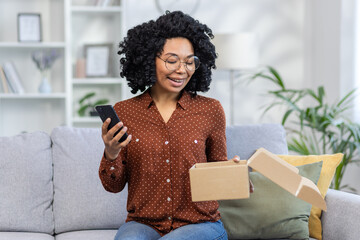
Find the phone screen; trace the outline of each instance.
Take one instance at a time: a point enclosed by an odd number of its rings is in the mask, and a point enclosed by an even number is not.
[[[114,109],[112,105],[99,105],[95,107],[96,111],[98,112],[102,122],[105,122],[108,117],[109,119],[110,117],[111,121],[108,127],[108,131],[117,124],[120,120]],[[128,136],[128,135],[126,132],[119,140],[119,142],[121,142],[125,141]],[[123,127],[122,127],[117,131],[115,132],[114,136],[116,136],[120,131]]]

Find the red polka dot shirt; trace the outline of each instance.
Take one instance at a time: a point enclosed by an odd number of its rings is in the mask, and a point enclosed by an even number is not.
[[[189,178],[189,170],[195,163],[227,160],[225,128],[226,124],[224,111],[219,101],[207,97],[199,96],[192,97],[188,92],[184,91],[169,121],[165,123],[148,91],[141,95],[115,104],[114,108],[124,125],[128,127],[128,133],[132,135],[132,140],[126,147],[122,149],[117,159],[113,161],[107,160],[104,155],[101,161],[99,171],[100,178],[105,189],[111,192],[120,192],[128,182],[127,221],[135,221],[149,225],[163,235],[183,225],[208,221],[216,221],[220,219],[217,201],[192,202]]]

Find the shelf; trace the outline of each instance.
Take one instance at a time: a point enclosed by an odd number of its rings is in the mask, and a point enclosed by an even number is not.
[[[96,92],[96,99],[107,98],[111,104],[123,100],[125,95],[124,91],[126,83],[118,74],[119,63],[116,51],[112,51],[111,57],[114,61],[109,62],[109,72],[111,77],[85,78],[75,78],[74,64],[79,57],[84,58],[83,46],[87,44],[111,42],[115,46],[123,37],[125,33],[125,19],[126,1],[120,0],[110,0],[111,6],[95,6],[95,0],[14,0],[0,0],[0,9],[5,11],[0,11],[1,32],[0,41],[0,65],[7,61],[13,62],[19,72],[26,90],[23,94],[2,91],[0,78],[0,136],[16,134],[24,129],[28,131],[43,130],[51,133],[52,129],[59,125],[96,128],[101,126],[102,122],[100,118],[87,116],[83,118],[77,116],[78,101],[81,97],[90,92]],[[38,93],[37,87],[41,78],[31,58],[31,52],[39,50],[53,50],[60,52],[61,56],[55,63],[51,70],[53,93],[49,94]],[[33,12],[41,14],[42,42],[18,42],[18,33],[17,16],[18,12]],[[19,112],[26,118],[27,126],[21,123],[24,117],[18,117]]]
[[[96,116],[92,117],[74,117],[73,119],[73,123],[101,123],[101,121],[100,117]]]
[[[66,94],[64,93],[54,93],[50,94],[32,93],[19,94],[7,93],[1,93],[0,95],[0,99],[64,99],[66,98]]]
[[[0,42],[0,48],[65,48],[65,42],[40,42],[36,43],[26,42]]]
[[[125,79],[119,78],[74,78],[72,82],[75,85],[93,85],[91,84],[98,85],[115,84],[122,84],[124,80]]]
[[[122,8],[119,6],[111,6],[107,7],[95,6],[73,6],[72,5],[71,10],[73,13],[118,13],[122,11]]]

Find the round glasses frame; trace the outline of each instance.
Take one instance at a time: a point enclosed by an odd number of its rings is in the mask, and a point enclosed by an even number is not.
[[[197,56],[192,56],[188,58],[187,57],[187,61],[181,62],[179,57],[176,55],[172,55],[168,57],[167,56],[166,60],[162,59],[160,56],[156,56],[163,61],[164,61],[165,65],[168,70],[173,71],[178,70],[180,67],[183,63],[186,69],[187,70],[193,72],[197,70],[199,67],[201,62]],[[191,68],[189,69],[190,65],[191,67],[192,65],[191,61],[189,64],[188,60],[193,58],[193,61],[199,61],[198,62],[197,66],[194,62],[195,69]],[[168,60],[171,58],[176,58],[176,62]]]

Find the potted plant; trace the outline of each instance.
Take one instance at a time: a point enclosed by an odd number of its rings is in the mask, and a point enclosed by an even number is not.
[[[342,179],[347,166],[352,163],[359,162],[360,136],[360,125],[349,120],[346,116],[346,110],[350,109],[355,96],[355,89],[351,91],[339,101],[329,104],[325,99],[326,94],[323,86],[318,87],[317,91],[308,88],[300,89],[287,89],[279,73],[273,68],[269,66],[261,70],[250,78],[251,80],[260,79],[265,79],[274,83],[277,89],[272,91],[267,92],[274,97],[274,101],[266,106],[265,113],[276,106],[283,106],[286,110],[282,118],[282,124],[285,128],[289,136],[288,145],[289,150],[302,155],[306,155],[315,154],[313,155],[336,153],[340,152],[344,154],[343,160],[339,165],[336,170],[332,186],[335,189],[348,189],[355,192],[351,186],[341,184]],[[304,100],[310,100],[311,104],[304,104]]]
[[[107,99],[100,99],[93,102],[91,100],[96,94],[95,92],[92,92],[88,93],[79,100],[79,103],[80,107],[77,112],[80,117],[82,117],[86,116],[87,110],[90,116],[98,116],[98,114],[95,109],[95,106],[99,105],[103,105],[108,103],[110,101]]]

